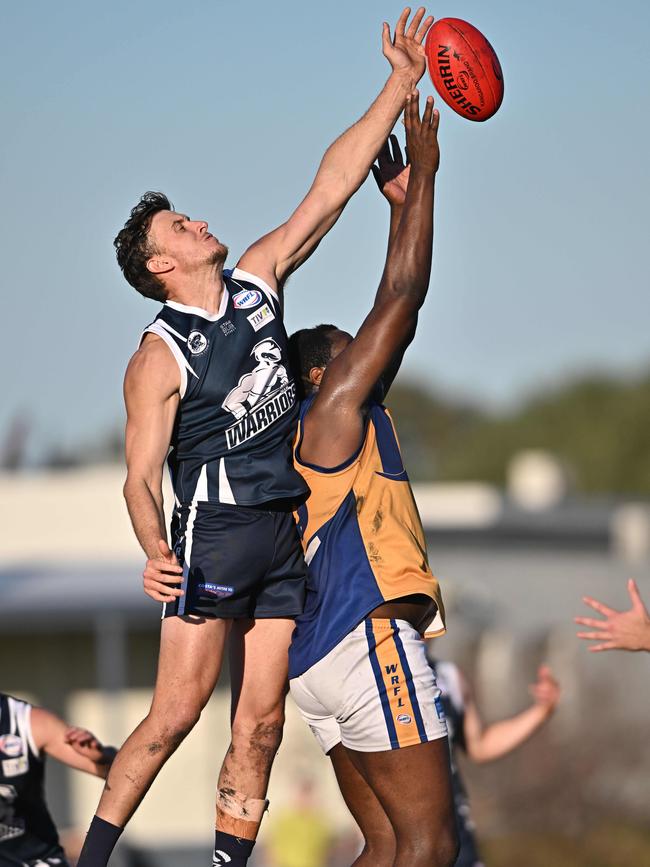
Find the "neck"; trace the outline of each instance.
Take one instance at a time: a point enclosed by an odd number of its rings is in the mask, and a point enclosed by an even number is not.
[[[168,300],[188,306],[200,308],[211,314],[216,314],[219,310],[224,289],[223,274],[223,261],[187,275],[176,275],[172,285],[168,285]]]

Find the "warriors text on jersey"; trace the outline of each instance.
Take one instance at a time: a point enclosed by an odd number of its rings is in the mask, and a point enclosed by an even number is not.
[[[298,525],[308,566],[307,593],[304,613],[298,617],[290,651],[289,677],[296,678],[324,657],[373,610],[384,602],[415,594],[426,595],[437,603],[436,617],[428,636],[437,635],[444,631],[444,610],[438,584],[428,565],[424,533],[408,478],[403,465],[397,437],[388,411],[378,403],[372,404],[369,410],[364,440],[358,452],[348,461],[336,468],[326,469],[304,463],[300,458],[302,422],[312,402],[312,397],[302,403],[294,456],[296,467],[311,489],[310,498],[298,509]]]
[[[17,865],[21,867],[28,865],[66,865],[65,855],[59,843],[57,832],[46,805],[44,794],[44,760],[33,740],[31,728],[31,706],[0,692],[0,865]]]
[[[293,466],[291,446],[298,411],[294,382],[287,362],[287,337],[278,296],[263,280],[239,269],[224,272],[224,290],[219,311],[212,315],[202,309],[168,301],[145,333],[153,333],[165,341],[179,366],[181,376],[180,403],[173,433],[168,461],[177,502],[183,504],[202,502],[250,506],[281,500],[301,502],[307,493],[306,485]]]

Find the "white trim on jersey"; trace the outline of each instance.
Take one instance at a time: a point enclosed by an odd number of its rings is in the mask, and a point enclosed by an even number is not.
[[[270,287],[263,279],[236,266],[230,273],[231,278],[234,280],[237,278],[254,284],[278,304],[280,300],[277,292]]]
[[[184,398],[187,388],[187,373],[188,369],[197,380],[199,377],[188,362],[178,345],[169,332],[169,328],[162,320],[157,320],[146,328],[142,334],[141,341],[146,333],[152,333],[161,338],[169,348],[179,368],[181,378],[180,393],[180,397]]]
[[[227,289],[224,285],[219,309],[217,313],[213,314],[202,308],[198,307],[185,305],[178,302],[167,300],[165,305],[180,312],[198,316],[211,322],[215,322],[222,318],[226,311],[229,294]]]
[[[224,457],[221,457],[219,463],[219,502],[226,504],[236,505],[236,501],[227,475]]]

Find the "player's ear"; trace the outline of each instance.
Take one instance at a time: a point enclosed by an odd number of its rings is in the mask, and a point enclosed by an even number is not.
[[[325,371],[325,367],[312,367],[309,372],[309,382],[313,385],[311,386],[319,387],[321,383],[322,378]]]
[[[146,261],[147,270],[154,274],[162,274],[173,270],[174,266],[172,259],[162,256],[155,256]]]

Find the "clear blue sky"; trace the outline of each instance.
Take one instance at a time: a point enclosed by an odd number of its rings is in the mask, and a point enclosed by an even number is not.
[[[8,390],[0,407],[0,432],[17,409],[27,408],[36,427],[34,447],[87,440],[122,419],[121,376],[143,325],[155,316],[156,304],[143,300],[123,281],[113,258],[112,240],[140,193],[161,188],[185,213],[208,220],[236,257],[252,240],[285,219],[307,189],[326,145],[367,107],[389,72],[380,50],[381,20],[396,20],[401,4],[385,0],[317,3],[127,0],[4,3],[0,20],[0,69],[4,91],[0,145],[3,326],[2,357]],[[494,403],[511,402],[541,384],[590,367],[634,371],[650,360],[648,280],[648,174],[650,6],[640,0],[617,4],[579,0],[542,2],[461,0],[429,11],[468,19],[485,32],[497,50],[504,68],[506,96],[499,114],[487,124],[471,124],[442,106],[441,141],[443,161],[439,177],[433,285],[404,371],[433,387]],[[353,331],[367,310],[383,265],[387,212],[371,181],[362,189],[312,260],[291,280],[287,298],[288,328],[330,320]]]

